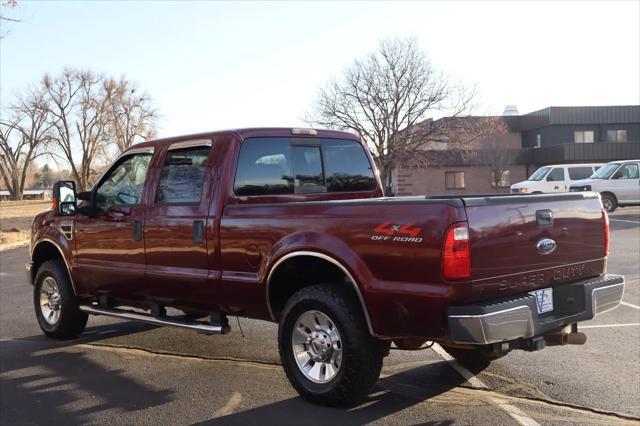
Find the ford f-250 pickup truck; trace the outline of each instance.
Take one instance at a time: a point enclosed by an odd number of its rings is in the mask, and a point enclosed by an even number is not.
[[[514,349],[533,351],[552,345],[585,343],[575,324],[618,306],[624,291],[624,277],[606,273],[609,239],[608,218],[597,193],[455,197],[385,198],[372,156],[356,135],[334,131],[283,128],[224,131],[139,143],[123,153],[90,191],[77,193],[73,182],[63,181],[54,186],[54,207],[33,219],[27,276],[34,287],[34,306],[38,322],[45,335],[63,339],[73,338],[84,330],[89,314],[103,315],[218,334],[229,332],[228,315],[279,322],[279,352],[287,377],[298,392],[311,401],[329,405],[351,404],[360,399],[375,384],[392,341],[399,349],[419,349],[428,341],[436,341],[462,362],[487,362]]]

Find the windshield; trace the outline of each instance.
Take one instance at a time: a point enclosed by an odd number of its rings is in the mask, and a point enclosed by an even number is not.
[[[620,164],[611,164],[611,163],[603,166],[596,171],[590,178],[593,179],[606,179],[610,178],[613,173],[618,169],[619,165]]]
[[[550,167],[543,167],[538,169],[526,180],[531,181],[541,181],[551,169]]]

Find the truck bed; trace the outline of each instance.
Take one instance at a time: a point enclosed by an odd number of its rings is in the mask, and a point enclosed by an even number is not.
[[[444,311],[447,305],[529,292],[534,289],[600,275],[605,271],[604,238],[601,207],[597,194],[588,193],[541,195],[496,195],[469,197],[410,197],[275,203],[240,203],[225,206],[220,225],[220,242],[223,274],[222,285],[226,300],[236,306],[246,305],[246,300],[255,300],[253,315],[266,315],[266,307],[261,305],[269,265],[288,253],[310,251],[322,253],[340,262],[356,279],[372,318],[386,318],[371,325],[381,336],[392,330],[406,330],[407,335],[432,335],[444,332]],[[447,282],[441,275],[441,256],[444,234],[451,224],[465,221],[469,224],[471,251],[471,279],[464,282]],[[554,239],[558,247],[552,253],[542,255],[536,251],[536,242],[546,238]],[[537,210],[551,210],[553,224],[540,226],[536,223]]]

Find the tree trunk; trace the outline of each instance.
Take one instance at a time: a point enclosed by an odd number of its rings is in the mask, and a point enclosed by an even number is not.
[[[392,184],[391,180],[392,174],[392,168],[381,167],[380,171],[380,175],[384,196],[394,196],[392,189]]]
[[[21,201],[23,197],[23,193],[22,190],[19,185],[19,180],[18,176],[15,175],[11,177],[13,181],[12,184],[12,188],[10,188],[10,192],[12,192],[11,196],[12,200],[17,201]]]

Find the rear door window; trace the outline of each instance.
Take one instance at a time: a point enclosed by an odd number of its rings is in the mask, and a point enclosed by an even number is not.
[[[166,156],[165,162],[162,168],[159,185],[156,194],[155,202],[159,204],[195,204],[200,202],[202,192],[204,177],[208,162],[209,155],[211,148],[207,146],[169,150]]]
[[[585,179],[589,177],[593,174],[593,171],[592,167],[569,167],[568,170],[569,176],[571,180],[576,180]]]
[[[302,193],[342,192],[353,191],[374,191],[377,185],[372,166],[361,144],[352,140],[297,138],[252,138],[244,141],[241,146],[234,187],[236,195],[268,195]]]

